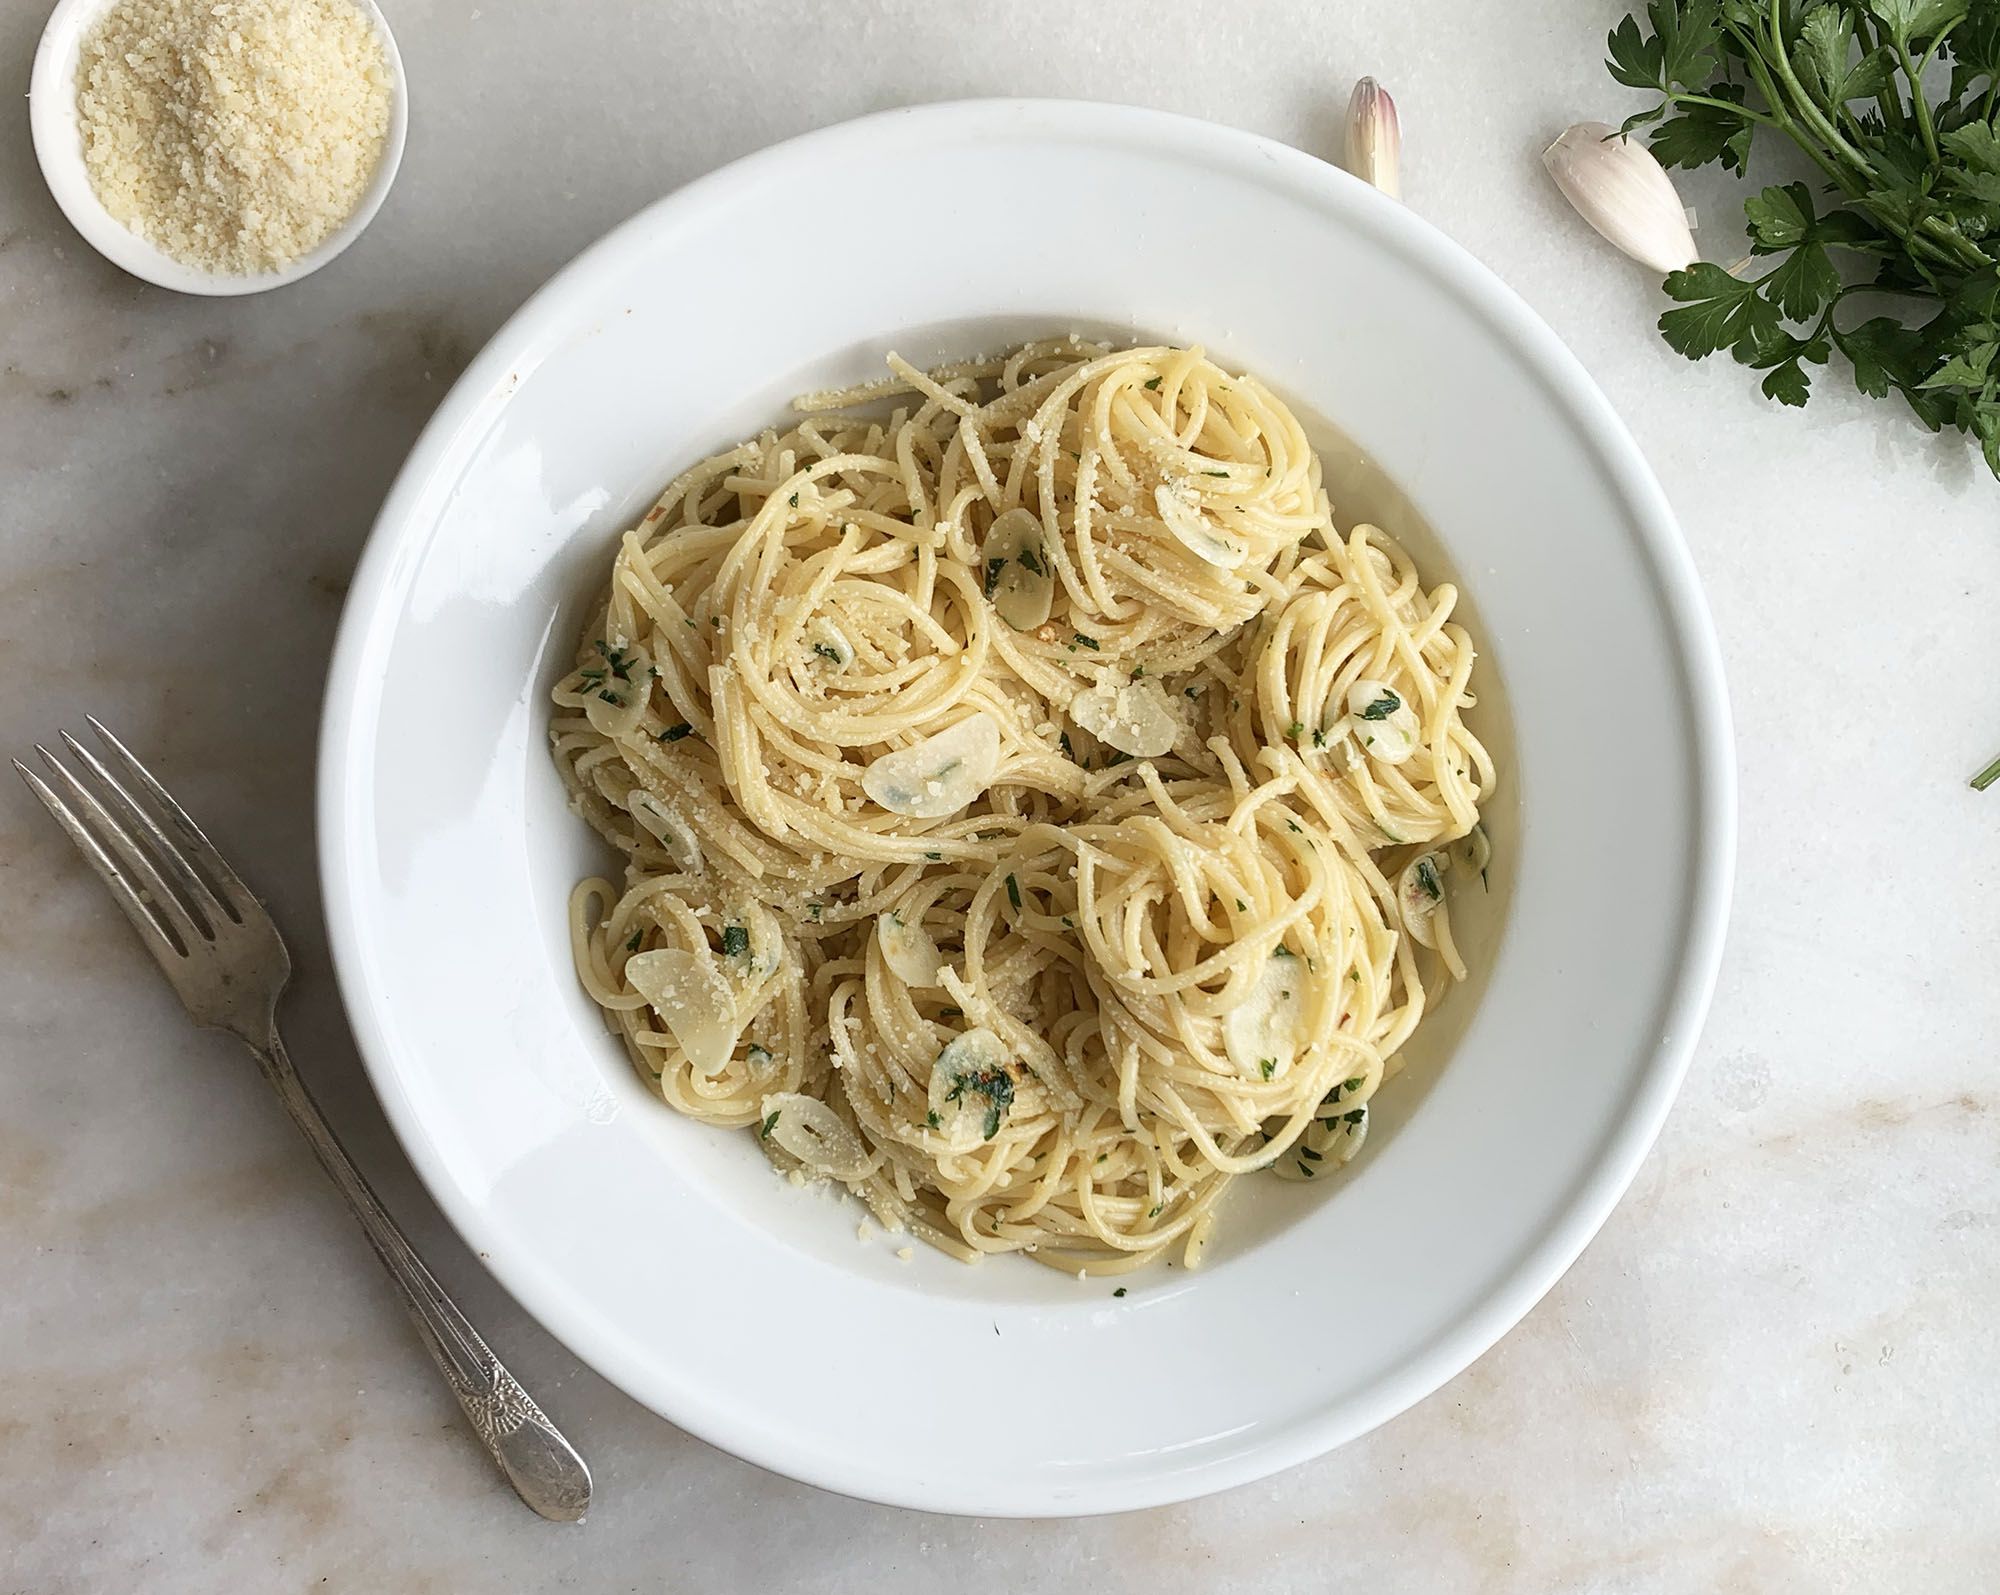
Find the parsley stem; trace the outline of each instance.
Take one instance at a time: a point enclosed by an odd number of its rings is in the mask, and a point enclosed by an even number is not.
[[[1788,124],[1774,115],[1759,111],[1747,105],[1702,94],[1693,94],[1674,90],[1667,93],[1667,100],[1676,105],[1693,105],[1725,112],[1781,132],[1788,130]]]
[[[1930,106],[1922,85],[1922,69],[1910,54],[1906,35],[1898,34],[1894,40],[1895,52],[1911,85],[1910,97],[1919,132],[1932,165],[1937,167],[1942,162]]]
[[[1871,175],[1867,160],[1822,113],[1817,103],[1806,90],[1793,69],[1785,42],[1784,16],[1786,0],[1771,0],[1767,17],[1771,61],[1788,91],[1798,116],[1837,154],[1844,157],[1858,175]]]
[[[1972,778],[1970,785],[1974,791],[1984,791],[2000,779],[2000,757],[1992,762]]]

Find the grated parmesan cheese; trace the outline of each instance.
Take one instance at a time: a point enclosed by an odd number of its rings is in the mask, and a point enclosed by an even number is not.
[[[77,99],[86,166],[98,197],[114,219],[183,264],[216,273],[247,275],[281,268],[321,244],[358,206],[381,157],[390,120],[391,76],[385,49],[371,17],[351,0],[118,0],[84,40],[78,70]]]

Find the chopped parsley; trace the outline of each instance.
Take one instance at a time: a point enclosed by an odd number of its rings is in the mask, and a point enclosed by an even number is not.
[[[815,642],[811,651],[816,655],[825,658],[837,664],[841,663],[841,656],[838,650],[823,642]]]
[[[986,560],[983,592],[986,598],[992,599],[996,591],[998,578],[1008,561],[1005,557],[991,557]]]
[[[1230,473],[1226,470],[1204,470],[1202,474],[1211,477],[1227,477]]]
[[[789,506],[794,508],[798,507],[799,501],[799,494],[795,491],[790,495],[788,500]]]
[[[1382,695],[1367,705],[1361,712],[1360,718],[1367,721],[1375,722],[1384,721],[1402,707],[1402,699],[1394,692],[1385,688]]]
[[[1066,730],[1059,734],[1059,745],[1067,758],[1074,759],[1074,751]]]
[[[625,944],[625,949],[629,952],[636,951],[641,945],[643,938],[643,929],[635,929]]]
[[[925,859],[929,861],[941,861],[943,855],[938,851],[926,851],[924,855]]]
[[[1018,911],[1022,906],[1022,897],[1016,876],[1010,873],[1006,878],[1006,885],[1007,893],[1011,906]]]
[[[949,1102],[961,1102],[969,1095],[977,1095],[985,1098],[987,1105],[983,1126],[982,1139],[990,1141],[996,1136],[1002,1120],[1014,1101],[1014,1081],[1003,1065],[952,1076],[953,1083],[945,1098]]]
[[[1101,646],[1097,639],[1079,633],[1074,635],[1074,644],[1095,651],[1099,651]]]
[[[722,951],[725,957],[737,957],[747,953],[749,946],[749,937],[747,928],[741,925],[729,925],[724,928],[722,936]]]
[[[1144,382],[1144,387],[1150,391],[1158,391],[1163,380],[1161,376],[1157,375]]]
[[[664,743],[673,743],[692,735],[693,729],[690,723],[683,721],[666,728],[658,734],[657,740]]]
[[[1149,1211],[1148,1218],[1155,1218],[1159,1216],[1163,1210],[1163,1205],[1155,1205]]]
[[[1248,905],[1244,900],[1239,897],[1235,899],[1235,907],[1238,912],[1248,912]]]
[[[1417,861],[1414,870],[1415,878],[1418,886],[1432,902],[1439,901],[1443,895],[1441,883],[1435,864],[1427,854]]]
[[[1272,1078],[1275,1072],[1276,1058],[1265,1057],[1258,1060],[1260,1072],[1263,1079],[1268,1080]]]
[[[774,1056],[770,1050],[757,1043],[751,1042],[746,1051],[746,1062],[754,1066],[766,1064],[772,1061]]]
[[[1040,545],[1022,549],[1016,557],[1019,563],[1032,573],[1039,576],[1047,574],[1046,567],[1042,564]]]
[[[937,1129],[940,1125],[940,1119],[938,1114],[934,1111],[929,1111],[926,1115],[926,1123],[928,1128]]]
[[[1114,1298],[1124,1298],[1127,1294],[1127,1287],[1120,1286],[1114,1289],[1112,1293]]]
[[[768,1139],[777,1121],[781,1110],[773,1110],[762,1122],[760,1133],[760,1140]]]
[[[1295,720],[1287,728],[1285,734],[1288,739],[1297,741],[1304,735],[1305,727],[1303,723]]]
[[[632,681],[631,671],[637,662],[626,649],[609,647],[604,640],[600,639],[595,643],[599,653],[603,656],[613,675],[621,682]],[[601,679],[602,671],[597,673]]]
[[[1143,678],[1145,674],[1145,667],[1143,663],[1136,666],[1131,670],[1130,674],[1131,680],[1138,680]]]

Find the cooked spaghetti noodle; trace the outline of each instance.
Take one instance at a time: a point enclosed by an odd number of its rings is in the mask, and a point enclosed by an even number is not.
[[[1426,1010],[1426,976],[1464,976],[1445,901],[1450,877],[1484,867],[1478,812],[1494,767],[1466,726],[1475,656],[1448,585],[1426,590],[1407,554],[1375,527],[1336,532],[1317,458],[1292,413],[1253,378],[1227,375],[1195,349],[1107,349],[1070,339],[925,374],[895,359],[884,383],[797,400],[798,419],[692,467],[626,532],[574,666],[556,688],[552,743],[576,807],[626,859],[624,882],[583,881],[570,908],[576,966],[648,1083],[681,1113],[752,1132],[781,1168],[845,1183],[885,1222],[963,1258],[1019,1250],[1062,1268],[1120,1272],[1177,1245],[1195,1262],[1231,1178],[1258,1169],[1309,1179],[1351,1158],[1367,1132],[1368,1103]]]

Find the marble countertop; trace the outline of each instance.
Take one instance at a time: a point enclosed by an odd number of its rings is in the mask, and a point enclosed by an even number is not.
[[[286,1020],[294,1054],[349,1144],[445,1281],[594,1461],[599,1501],[581,1529],[540,1523],[491,1475],[352,1224],[235,1044],[193,1031],[96,884],[17,783],[0,801],[0,1592],[790,1590],[912,1595],[933,1589],[1814,1592],[1987,1589],[2000,1545],[2000,1085],[2000,790],[1978,798],[1964,778],[2000,748],[2000,491],[1971,459],[1832,381],[1804,414],[1769,407],[1733,366],[1688,367],[1656,340],[1657,289],[1566,214],[1534,157],[1564,122],[1629,108],[1597,64],[1616,1],[1242,0],[871,0],[865,5],[387,0],[414,86],[414,122],[399,186],[365,240],[296,288],[236,302],[176,298],[122,277],[70,233],[39,181],[20,112],[0,137],[0,746],[15,754],[93,711],[124,730],[264,891],[299,956]],[[1741,740],[1742,846],[1734,927],[1716,1005],[1679,1106],[1634,1188],[1582,1260],[1523,1324],[1459,1380],[1361,1442],[1264,1483],[1181,1508],[1072,1523],[979,1524],[862,1505],[771,1477],[681,1434],[606,1385],[518,1310],[442,1223],[385,1129],[337,1006],[319,922],[310,799],[319,694],[342,594],[377,504],[416,432],[470,354],[552,269],[641,204],[740,153],[859,112],[926,99],[1017,93],[1121,99],[1209,117],[1329,154],[1349,82],[1379,74],[1405,110],[1407,201],[1489,262],[1554,324],[1626,415],[1684,521],[1725,648]],[[0,7],[0,80],[24,91],[42,6]],[[1692,186],[1695,202],[1733,233],[1723,189]]]

